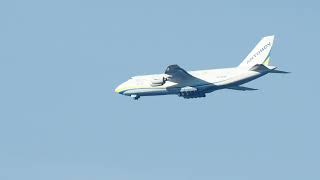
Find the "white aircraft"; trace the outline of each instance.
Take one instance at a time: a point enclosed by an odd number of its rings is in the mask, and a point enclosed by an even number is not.
[[[188,72],[177,65],[171,65],[167,67],[164,74],[160,74],[137,76],[131,78],[127,81],[118,86],[115,90],[115,92],[131,97],[136,100],[143,96],[168,95],[176,94],[181,97],[188,98],[206,97],[206,93],[210,93],[220,89],[229,89],[246,91],[247,90],[257,90],[257,89],[241,86],[243,84],[258,78],[269,73],[289,73],[284,71],[276,70],[276,67],[269,65],[270,59],[270,53],[274,40],[274,36],[268,36],[261,39],[259,43],[256,46],[242,62],[239,66],[231,68],[190,71]]]

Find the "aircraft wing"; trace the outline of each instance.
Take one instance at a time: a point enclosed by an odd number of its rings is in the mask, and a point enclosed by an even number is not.
[[[192,81],[203,81],[193,76],[183,69],[177,65],[175,64],[176,65],[171,65],[166,68],[165,73],[166,74],[168,75],[168,80],[177,83],[184,83]]]
[[[227,87],[227,89],[237,90],[244,91],[251,91],[258,90],[258,89],[246,87],[244,86],[235,86],[231,87]]]

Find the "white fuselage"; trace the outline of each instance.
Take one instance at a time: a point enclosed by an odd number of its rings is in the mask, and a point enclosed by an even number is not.
[[[118,86],[115,90],[115,92],[125,95],[131,96],[132,95],[142,96],[159,95],[175,94],[179,94],[183,88],[188,87],[196,88],[199,92],[208,93],[220,89],[226,88],[243,84],[259,77],[269,72],[266,71],[252,71],[240,68],[239,66],[234,68],[214,69],[207,70],[189,71],[188,73],[200,80],[187,81],[183,83],[176,83],[168,81],[162,85],[156,86],[152,86],[152,80],[161,78],[165,76],[165,74],[156,74],[150,75],[136,76],[131,78],[127,81]]]
[[[270,53],[274,39],[274,35],[268,36],[262,38],[255,47],[239,65],[239,66],[232,68],[216,69],[193,71],[187,72],[176,64],[170,65],[167,67],[164,74],[159,74],[139,76],[133,77],[116,88],[115,92],[125,95],[132,96],[135,100],[142,96],[177,94],[185,98],[190,98],[205,97],[205,94],[216,90],[225,88],[239,90],[253,90],[253,88],[241,87],[240,85],[255,79],[275,70],[276,67],[269,66],[270,58]]]

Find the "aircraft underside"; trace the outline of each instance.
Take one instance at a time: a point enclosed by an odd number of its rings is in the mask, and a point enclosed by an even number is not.
[[[148,96],[169,95],[177,95],[186,99],[207,97],[206,96],[206,94],[217,90],[224,89],[230,89],[235,90],[248,91],[257,90],[257,89],[245,87],[241,86],[241,85],[251,81],[260,77],[268,73],[266,72],[262,72],[251,76],[246,76],[246,78],[240,79],[236,81],[231,83],[218,86],[214,84],[198,85],[182,87],[182,88],[173,87],[163,88],[140,89],[130,90],[123,93],[124,95],[128,95],[132,97],[132,98],[136,100],[140,98],[142,96]]]

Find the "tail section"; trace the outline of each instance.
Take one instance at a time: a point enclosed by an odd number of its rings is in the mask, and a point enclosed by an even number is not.
[[[270,52],[273,44],[274,38],[273,34],[272,36],[267,36],[261,39],[260,41],[255,47],[243,61],[239,66],[241,68],[249,70],[250,69],[254,66],[259,64],[263,64],[267,66],[268,66],[270,59]]]
[[[274,73],[285,74],[292,73],[290,72],[285,71],[274,69],[276,70],[273,70],[269,73]]]

